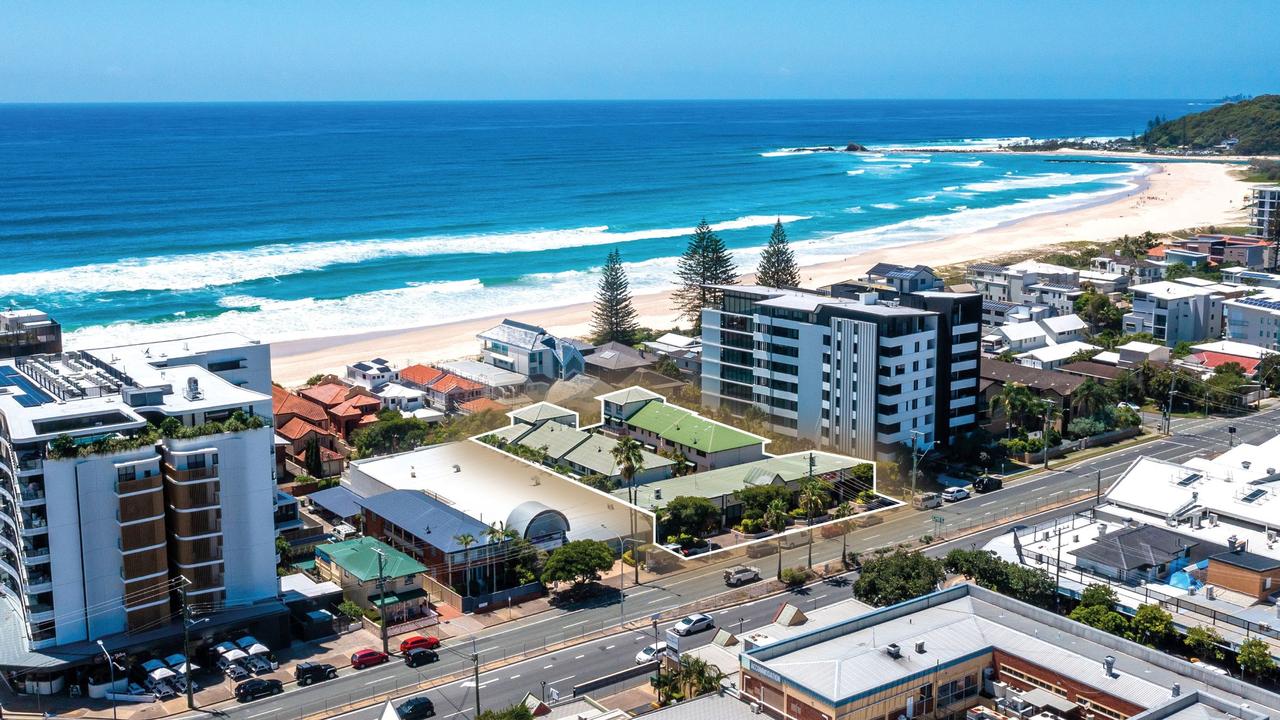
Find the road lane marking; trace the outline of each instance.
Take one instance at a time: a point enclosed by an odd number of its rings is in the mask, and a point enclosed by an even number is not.
[[[615,645],[609,645],[605,647],[604,650],[611,650],[615,648],[617,646]]]
[[[575,675],[571,675],[555,680],[549,681],[547,685],[552,685],[572,679],[576,676]]]
[[[578,655],[573,658],[576,660],[581,659],[585,657],[585,655]]]
[[[555,665],[553,664],[549,664],[542,667],[543,670],[549,669],[553,667]]]
[[[513,680],[517,679],[522,676],[520,674],[517,674],[513,675],[508,679]]]

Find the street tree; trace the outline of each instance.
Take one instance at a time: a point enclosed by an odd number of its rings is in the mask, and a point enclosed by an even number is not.
[[[1095,606],[1100,606],[1109,610],[1113,609],[1118,600],[1118,596],[1111,586],[1099,583],[1093,583],[1086,586],[1081,593],[1079,604],[1086,607]]]
[[[899,549],[893,552],[863,562],[861,572],[853,587],[854,596],[864,602],[877,606],[887,606],[908,600],[934,591],[946,576],[941,562],[917,552],[909,552]]]
[[[1215,628],[1201,625],[1189,627],[1184,638],[1184,643],[1188,650],[1200,659],[1222,660],[1224,655],[1221,649],[1224,643],[1224,639]]]
[[[472,586],[471,580],[473,574],[470,567],[470,557],[469,548],[478,542],[477,538],[471,533],[463,533],[453,537],[455,542],[462,546],[464,553],[464,566],[466,595],[471,596],[472,594],[471,590]]]
[[[1237,661],[1244,675],[1257,679],[1263,678],[1273,672],[1276,668],[1276,663],[1266,642],[1258,638],[1251,638],[1241,642],[1237,655]]]
[[[1128,621],[1125,616],[1107,607],[1100,605],[1079,605],[1069,613],[1069,618],[1080,623],[1102,630],[1111,634],[1123,637],[1128,630]]]
[[[1157,646],[1171,637],[1174,632],[1173,620],[1170,614],[1154,604],[1142,604],[1137,609],[1129,625],[1129,638],[1135,642],[1153,647]]]
[[[614,563],[613,552],[605,542],[584,539],[567,542],[549,553],[543,568],[541,579],[544,584],[551,585],[561,582],[571,582],[575,588],[599,580],[601,573],[610,569]]]
[[[699,496],[678,496],[669,501],[661,513],[663,533],[669,535],[689,535],[699,538],[716,524],[719,517],[719,508],[707,498]]]

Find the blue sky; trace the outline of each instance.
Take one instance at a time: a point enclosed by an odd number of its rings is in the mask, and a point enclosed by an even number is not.
[[[9,0],[0,7],[0,102],[270,100],[660,98],[1203,98],[1278,90],[1280,20],[1274,0],[1206,2],[917,1],[805,2],[647,1],[643,2],[361,1],[184,2]]]

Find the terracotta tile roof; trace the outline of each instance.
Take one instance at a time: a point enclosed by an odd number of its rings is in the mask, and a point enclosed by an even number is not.
[[[347,417],[359,415],[363,415],[364,411],[358,407],[354,398],[343,401],[330,409],[331,414],[341,417]]]
[[[501,403],[489,398],[478,398],[458,405],[459,409],[469,414],[477,414],[487,411],[491,411],[505,413],[509,408]]]
[[[451,373],[446,373],[431,385],[430,389],[436,392],[447,394],[455,391],[468,392],[482,389],[484,385],[480,383],[460,377]]]
[[[322,434],[328,434],[327,431],[299,417],[295,417],[282,426],[277,429],[277,433],[291,441],[296,441],[301,439],[312,433]]]
[[[322,461],[339,460],[343,459],[342,454],[322,446],[319,448]]]
[[[350,388],[337,383],[328,383],[300,390],[299,394],[306,398],[329,408],[334,407],[346,399]]]
[[[1158,245],[1147,250],[1147,258],[1164,258],[1167,247],[1164,245]]]
[[[379,419],[376,414],[367,414],[362,417],[358,423],[358,425],[369,425],[378,422]]]
[[[401,379],[423,386],[428,386],[445,374],[445,371],[434,367],[419,364],[415,364],[401,370],[400,375]]]
[[[354,407],[367,410],[371,409],[375,412],[382,407],[381,400],[376,397],[355,393],[346,401]]]
[[[1255,373],[1261,360],[1259,359],[1211,351],[1195,352],[1191,357],[1196,363],[1210,369],[1215,369],[1224,364],[1233,362],[1238,364],[1243,368],[1246,375],[1250,376]]]
[[[323,407],[318,404],[295,395],[277,386],[272,387],[273,412],[274,416],[292,415],[304,418],[315,423],[323,423],[328,420]]]

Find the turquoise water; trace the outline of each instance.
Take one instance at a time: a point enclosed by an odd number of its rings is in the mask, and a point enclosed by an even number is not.
[[[893,146],[933,144],[986,148],[1002,138],[1127,135],[1155,114],[1175,116],[1196,108],[1186,100],[1158,101],[964,101],[400,103],[0,106],[0,296],[6,304],[37,305],[53,312],[80,342],[91,343],[230,329],[274,339],[431,324],[590,299],[597,269],[611,247],[620,248],[637,292],[667,287],[687,233],[703,216],[720,230],[743,268],[751,269],[776,217],[783,219],[803,263],[833,260],[866,248],[925,240],[1089,202],[1131,188],[1141,168],[1128,163],[972,153],[927,154],[893,151]],[[865,154],[787,152],[787,148],[854,142],[874,146]]]

